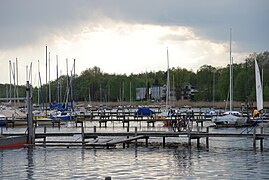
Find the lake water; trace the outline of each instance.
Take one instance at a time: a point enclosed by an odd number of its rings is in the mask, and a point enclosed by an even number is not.
[[[208,151],[205,147],[205,141],[201,139],[201,147],[197,148],[194,141],[191,148],[186,146],[187,138],[167,138],[166,142],[178,142],[179,144],[175,147],[170,147],[162,148],[161,143],[158,147],[158,142],[162,142],[162,139],[157,138],[153,138],[148,141],[155,144],[148,147],[133,147],[123,149],[121,145],[114,149],[97,149],[77,147],[76,148],[56,147],[45,147],[26,148],[7,150],[0,150],[0,179],[104,179],[109,176],[113,179],[213,179],[268,179],[269,175],[269,144],[267,139],[265,140],[263,153],[258,149],[253,151],[252,144],[252,138],[218,138],[210,139],[210,146]],[[155,127],[148,127],[144,124],[134,122],[131,125],[131,129],[137,126],[139,131],[153,131],[157,130],[164,131],[170,131],[159,122]],[[80,128],[75,128],[74,123],[69,123],[60,129],[48,127],[46,132],[80,132]],[[97,128],[97,131],[107,131],[111,132],[126,131],[123,127],[121,123],[114,123],[114,128],[112,123],[108,123],[108,128]],[[242,132],[245,128],[211,128],[210,131],[215,132],[237,133]],[[25,127],[10,129],[2,129],[6,132],[25,132]],[[92,132],[93,126],[98,124],[89,122],[86,126],[85,132]],[[38,127],[36,132],[42,132],[44,128]],[[269,133],[268,129],[264,129],[266,133]],[[204,126],[211,125],[207,122]],[[78,139],[80,136],[72,138]]]

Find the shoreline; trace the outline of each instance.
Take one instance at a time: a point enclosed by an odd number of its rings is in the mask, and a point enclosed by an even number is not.
[[[164,107],[165,105],[165,101],[158,102],[138,101],[133,101],[130,103],[129,101],[121,102],[102,102],[98,101],[92,102],[84,101],[80,101],[76,104],[79,106],[83,106],[87,107],[88,105],[95,106],[109,106],[113,107],[124,106],[149,106]],[[176,101],[171,101],[170,105],[173,107],[184,107],[209,108],[225,109],[225,107],[229,107],[229,101],[227,104],[225,101],[219,102],[214,102],[198,101],[194,102],[194,101],[183,100],[180,100]],[[12,103],[5,103],[1,102],[0,105],[20,107],[25,106],[25,103],[20,102]],[[246,107],[246,103],[243,102],[233,101],[233,108],[239,108]],[[269,107],[269,101],[265,101],[267,102],[264,102],[264,109],[268,109]],[[256,107],[256,102],[249,102],[250,108],[255,107]],[[49,107],[49,105],[46,106]]]
[[[225,107],[229,107],[229,102],[227,103],[223,101],[224,102],[214,102],[198,101],[196,102],[184,100],[178,100],[180,101],[175,101],[170,103],[171,106],[174,107],[193,107],[200,108],[209,107],[213,108],[225,109]],[[114,107],[121,106],[156,106],[163,107],[165,106],[165,102],[154,102],[138,101],[130,102],[132,103],[125,101],[127,102],[90,102],[92,103],[86,102],[78,102],[78,104],[84,104],[84,106],[90,105],[93,106],[110,106]],[[246,104],[247,103],[234,101],[233,103],[233,107],[235,108],[239,108],[246,107]],[[266,110],[269,106],[269,102],[264,102],[264,107]],[[256,102],[252,102],[254,103],[249,103],[250,108],[252,107],[256,107]]]

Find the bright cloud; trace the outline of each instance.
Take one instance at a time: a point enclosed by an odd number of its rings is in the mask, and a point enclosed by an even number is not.
[[[95,24],[83,24],[75,34],[57,34],[49,37],[48,51],[50,52],[50,79],[56,79],[56,54],[59,58],[59,66],[62,75],[66,73],[66,59],[68,59],[69,72],[74,59],[76,59],[76,72],[78,75],[82,71],[90,67],[97,66],[101,68],[104,72],[110,73],[123,74],[138,73],[150,71],[166,70],[166,49],[168,46],[170,59],[170,67],[178,67],[190,69],[195,71],[203,65],[206,64],[214,66],[226,66],[229,61],[228,53],[229,49],[227,45],[229,41],[225,42],[213,42],[198,36],[191,28],[187,27],[165,26],[146,24],[131,24],[109,21],[105,21],[105,23]],[[20,69],[19,73],[25,75],[25,66],[33,62],[33,83],[37,85],[37,61],[39,58],[42,77],[42,82],[45,83],[45,42],[43,47],[38,44],[29,47],[25,47],[10,51],[2,52],[0,57],[2,65],[7,67],[8,61],[3,60],[9,60],[13,58],[18,57]],[[20,76],[20,84],[25,83],[25,76]],[[9,82],[8,77],[1,77],[1,82]],[[243,52],[236,57],[246,57]],[[235,63],[244,60],[235,58]],[[8,67],[3,72],[8,75]]]

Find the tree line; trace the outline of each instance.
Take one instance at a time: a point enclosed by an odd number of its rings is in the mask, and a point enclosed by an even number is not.
[[[141,87],[162,86],[166,84],[167,75],[167,71],[160,71],[126,75],[127,74],[109,74],[101,71],[100,67],[93,67],[85,70],[79,75],[69,76],[63,75],[57,80],[51,81],[50,88],[48,84],[42,85],[42,88],[33,87],[33,102],[37,103],[39,99],[40,103],[49,101],[48,94],[48,88],[51,92],[51,101],[53,102],[60,103],[65,101],[68,96],[70,100],[79,101],[100,101],[104,102],[111,101],[135,101],[136,97],[136,88]],[[190,84],[196,88],[197,92],[190,100],[193,101],[224,101],[228,99],[229,88],[230,66],[229,64],[225,67],[213,67],[210,65],[203,65],[195,72],[179,67],[174,67],[169,70],[170,78],[170,86],[174,88],[176,99],[180,101],[184,87]],[[257,54],[252,54],[245,58],[244,63],[233,64],[233,100],[244,102],[248,101],[252,102],[256,100],[254,65],[254,57],[255,55],[262,74],[264,101],[269,101],[269,52],[267,51]],[[10,88],[15,86],[8,84],[0,84],[0,97],[9,97],[10,92]],[[18,89],[20,98],[25,96],[25,86],[19,86]]]

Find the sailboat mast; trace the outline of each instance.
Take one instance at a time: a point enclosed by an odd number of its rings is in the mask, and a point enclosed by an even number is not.
[[[232,46],[231,48],[232,44],[231,42],[232,36],[232,30],[230,27],[230,54],[229,52],[230,56],[230,111],[232,111],[232,101],[233,101],[232,97],[233,99],[232,94],[232,82],[233,84],[232,79],[232,57],[231,50]]]
[[[41,83],[40,85],[40,80],[38,80],[38,100],[38,105],[40,105],[40,89]],[[39,59],[38,62],[38,76],[39,78],[38,79],[40,78],[40,68]]]
[[[45,111],[47,115],[47,109],[48,95],[48,90],[47,75],[47,46],[46,44],[45,53],[46,53],[45,56],[46,60],[45,64],[46,76],[46,89],[45,102],[45,106],[46,107]]]
[[[9,61],[9,65],[10,77],[10,90],[9,94],[10,96],[9,95],[10,99],[12,98],[12,65],[11,61]],[[10,101],[11,103],[11,99]]]
[[[50,51],[49,53],[49,60],[48,58],[49,62],[48,60],[49,72],[49,76],[48,74],[49,78],[48,76],[49,80],[48,78],[49,84],[49,103],[51,103],[51,84],[50,80],[51,82],[50,77]]]
[[[130,107],[132,102],[132,98],[131,93],[132,95],[131,91],[132,85],[130,80],[129,90],[130,92]]]
[[[16,81],[17,79],[16,92],[17,97],[18,99],[19,95],[18,92],[19,94],[18,87],[18,61],[16,57]],[[19,99],[17,101],[19,104]]]
[[[168,108],[169,99],[170,91],[170,87],[169,78],[170,80],[169,73],[169,58],[168,47],[167,50],[167,85],[166,100],[166,108]]]
[[[56,72],[57,86],[57,103],[59,103],[60,102],[59,97],[59,83],[58,70],[58,55],[56,55],[56,64],[57,62],[56,67]]]

